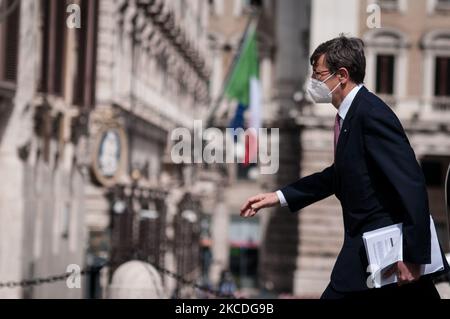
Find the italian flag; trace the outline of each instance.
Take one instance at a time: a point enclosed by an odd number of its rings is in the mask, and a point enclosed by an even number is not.
[[[245,157],[244,164],[257,163],[258,139],[257,133],[261,125],[261,106],[262,102],[261,85],[259,75],[259,61],[256,34],[256,25],[254,22],[249,28],[245,37],[240,55],[225,89],[226,96],[231,100],[237,101],[238,105],[235,118],[231,125],[234,128],[245,128],[250,129],[245,137]],[[242,112],[250,112],[249,121],[247,124],[243,122]]]

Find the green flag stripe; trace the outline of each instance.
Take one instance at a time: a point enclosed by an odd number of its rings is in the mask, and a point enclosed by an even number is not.
[[[233,71],[231,78],[226,87],[225,94],[230,99],[235,99],[240,103],[248,107],[250,103],[250,82],[252,78],[259,78],[259,65],[257,44],[256,37],[256,31],[253,26],[249,31],[246,39],[244,43],[244,46],[238,61]]]

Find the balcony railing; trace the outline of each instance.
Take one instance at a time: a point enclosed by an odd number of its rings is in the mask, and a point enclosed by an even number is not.
[[[446,97],[435,97],[432,104],[433,106],[433,110],[439,112],[450,112],[450,96]]]

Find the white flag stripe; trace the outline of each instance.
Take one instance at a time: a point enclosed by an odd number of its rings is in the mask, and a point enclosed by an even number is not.
[[[262,100],[261,102],[262,96],[261,91],[261,83],[256,77],[252,77],[250,83],[250,113],[251,111],[250,118],[249,127],[254,128],[257,130],[262,127],[261,108]]]

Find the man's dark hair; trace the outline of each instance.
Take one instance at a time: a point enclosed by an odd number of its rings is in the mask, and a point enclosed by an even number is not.
[[[314,52],[310,59],[311,65],[314,66],[318,59],[323,55],[325,55],[326,64],[332,74],[341,68],[345,68],[348,70],[351,80],[357,84],[363,84],[366,72],[366,60],[364,50],[364,42],[358,38],[349,38],[343,35],[342,35],[337,38],[333,39],[321,44]]]

